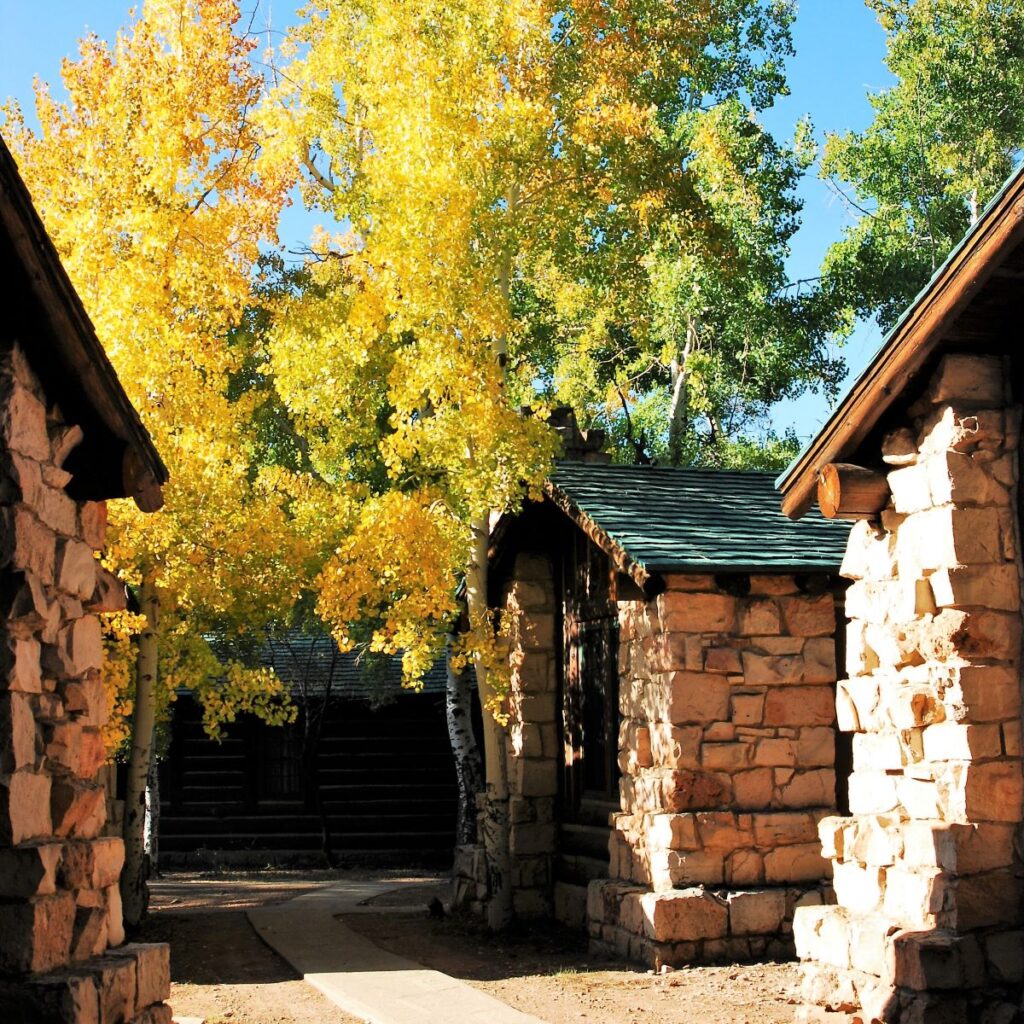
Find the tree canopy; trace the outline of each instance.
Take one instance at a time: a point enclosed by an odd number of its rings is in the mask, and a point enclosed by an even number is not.
[[[829,250],[823,265],[825,288],[848,317],[876,318],[884,330],[893,324],[1007,178],[1024,145],[1024,2],[1018,0],[867,0],[887,33],[887,65],[897,82],[870,97],[876,115],[866,131],[828,137],[820,173],[834,182],[856,221]]]

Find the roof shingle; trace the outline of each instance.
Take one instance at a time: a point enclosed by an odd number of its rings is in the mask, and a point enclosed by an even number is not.
[[[636,563],[649,571],[769,571],[774,570],[835,571],[841,563],[850,523],[826,519],[816,512],[795,523],[782,514],[772,473],[559,462],[550,480],[559,496],[602,529]]]

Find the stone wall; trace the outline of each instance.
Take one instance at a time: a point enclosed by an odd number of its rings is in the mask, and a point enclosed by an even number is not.
[[[19,348],[0,347],[0,712],[0,1020],[31,1024],[167,1024],[172,1016],[164,1001],[170,989],[167,945],[125,945],[118,885],[124,847],[120,838],[103,836],[106,808],[104,788],[96,779],[106,757],[100,732],[106,711],[99,671],[103,652],[97,611],[109,609],[119,590],[92,555],[103,544],[107,510],[102,503],[75,502],[63,491],[70,478],[62,462],[82,437],[79,427],[62,422],[59,410],[50,406]]]
[[[509,845],[514,914],[520,918],[543,917],[553,913],[553,860],[557,843],[556,803],[559,791],[560,749],[556,635],[556,602],[551,561],[540,554],[522,553],[517,556],[501,602],[502,614],[509,630],[509,654],[511,682],[506,748],[509,790]],[[486,862],[481,844],[457,848],[454,867],[456,904],[481,914],[488,896]],[[481,805],[480,821],[486,809]]]
[[[893,500],[878,523],[860,522],[852,532],[842,573],[854,581],[848,592],[847,679],[838,685],[838,724],[854,735],[849,817],[828,817],[819,825],[825,854],[833,861],[836,906],[801,909],[795,919],[796,945],[804,962],[804,1020],[914,1022],[1017,1021],[1024,960],[1020,864],[1013,842],[1022,818],[1018,478],[1019,410],[1010,406],[1002,359],[956,355],[943,358],[923,399],[906,411],[906,424],[885,437],[882,448]]]
[[[821,902],[828,869],[817,841],[817,823],[835,810],[835,600],[832,592],[812,592],[814,582],[784,575],[719,577],[675,575],[667,577],[667,591],[651,602],[620,602],[620,731],[621,807],[612,836],[610,880],[591,882],[588,895],[588,924],[594,943],[640,960],[673,964],[785,954],[791,949],[790,922],[798,902]]]

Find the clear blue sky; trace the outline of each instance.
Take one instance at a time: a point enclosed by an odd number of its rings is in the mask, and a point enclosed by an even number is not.
[[[885,38],[863,0],[801,0],[794,36],[796,53],[787,70],[792,93],[765,117],[770,128],[780,136],[789,135],[798,117],[810,114],[819,138],[827,131],[862,130],[872,119],[866,95],[891,81],[883,64]],[[38,76],[58,89],[60,60],[76,52],[76,40],[90,30],[108,41],[127,20],[129,0],[0,0],[0,98],[16,97],[29,109],[33,76]],[[847,215],[826,184],[809,175],[801,190],[805,203],[802,228],[796,238],[790,268],[793,279],[814,276],[827,245],[839,235]],[[829,412],[822,397],[810,395],[780,408],[775,422],[781,427],[793,424],[801,436],[808,437],[821,425]],[[848,343],[843,352],[852,374],[859,373],[881,339],[876,328],[865,324]],[[286,26],[298,0],[243,0],[245,10],[260,4],[255,26],[265,28],[270,12],[275,30]],[[297,210],[290,213],[282,226],[283,241],[293,246],[304,240],[312,221]]]

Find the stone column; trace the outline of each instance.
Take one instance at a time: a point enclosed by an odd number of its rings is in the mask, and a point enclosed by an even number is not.
[[[105,790],[96,779],[105,759],[101,729],[107,712],[100,674],[102,651],[99,611],[111,609],[118,591],[92,554],[103,545],[107,510],[102,503],[74,502],[63,489],[72,477],[61,467],[83,433],[63,421],[59,409],[50,406],[20,349],[0,348],[0,777],[0,1020],[31,1024],[167,1024],[170,1020],[168,946],[125,944],[117,882],[124,858],[121,838],[104,836]]]
[[[842,573],[854,581],[847,594],[848,677],[838,688],[839,727],[854,734],[854,769],[850,781],[850,817],[829,817],[819,826],[824,852],[833,862],[836,905],[798,910],[794,931],[803,966],[804,1020],[912,1022],[1017,1021],[1024,960],[1021,926],[1021,880],[1014,838],[1022,819],[1020,687],[1020,556],[1017,501],[1019,414],[1008,402],[1004,364],[1000,358],[954,355],[943,358],[923,398],[908,411],[906,425],[885,437],[882,454],[890,467],[891,504],[878,524],[862,522],[853,529]]]
[[[556,601],[551,560],[538,554],[522,553],[517,556],[502,604],[503,625],[508,629],[511,688],[508,701],[509,718],[506,749],[509,778],[509,837],[514,914],[521,918],[549,916],[553,910],[553,858],[557,843],[555,807],[559,787],[560,753],[556,636]],[[456,850],[455,867],[455,903],[481,913],[488,897],[482,847],[479,843]]]

